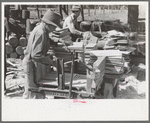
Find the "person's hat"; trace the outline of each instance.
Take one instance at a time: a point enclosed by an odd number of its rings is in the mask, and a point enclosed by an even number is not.
[[[73,5],[71,11],[80,11],[80,6],[78,5]]]
[[[60,21],[61,17],[59,13],[54,12],[49,9],[48,11],[47,9],[47,11],[44,15],[42,19],[42,21],[46,22],[45,23],[53,25],[57,27],[57,26],[60,27]]]

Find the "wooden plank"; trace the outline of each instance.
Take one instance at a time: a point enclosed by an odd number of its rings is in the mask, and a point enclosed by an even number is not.
[[[97,44],[95,43],[90,43],[86,45],[85,48],[88,49],[96,49],[97,48]]]
[[[83,42],[73,42],[73,45],[67,47],[71,50],[78,50],[83,51],[84,49],[84,47]]]
[[[93,68],[95,71],[94,72],[92,71],[87,70],[87,92],[92,92],[92,88],[96,88],[98,84],[99,86],[102,81],[105,71],[105,69],[106,57],[98,57],[97,62],[96,60],[93,64]]]
[[[102,56],[122,56],[122,53],[118,50],[92,50],[94,51],[90,51],[90,55],[93,56],[101,57]]]
[[[98,57],[97,61],[94,62],[93,67],[93,68],[97,69],[102,70],[105,68],[106,59],[105,55],[104,57]]]

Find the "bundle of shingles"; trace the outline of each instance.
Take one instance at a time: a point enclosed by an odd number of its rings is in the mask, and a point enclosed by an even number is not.
[[[92,63],[96,61],[97,60],[97,56],[98,57],[106,56],[105,73],[105,77],[112,78],[116,78],[120,77],[120,76],[124,71],[124,58],[122,57],[122,53],[118,50],[97,50],[93,51],[90,51],[90,62]]]
[[[70,34],[71,34],[68,28],[64,28],[66,29],[56,30],[58,31],[53,31],[53,32],[51,36],[52,36],[54,37],[56,42],[54,43],[56,43],[55,47],[54,47],[49,50],[49,52],[53,52],[53,53],[56,57],[60,59],[64,59],[64,62],[72,60],[71,59],[71,54],[68,49],[68,46],[72,44],[72,42]],[[65,66],[65,71],[68,72],[70,71],[71,65],[72,64],[69,64]]]

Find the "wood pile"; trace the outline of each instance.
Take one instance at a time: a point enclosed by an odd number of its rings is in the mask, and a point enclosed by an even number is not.
[[[24,52],[26,45],[27,47],[27,42],[26,38],[22,36],[18,39],[19,38],[15,35],[17,34],[11,34],[8,39],[8,43],[7,41],[5,45],[6,49],[6,52],[7,58],[20,58],[22,60],[24,57]]]

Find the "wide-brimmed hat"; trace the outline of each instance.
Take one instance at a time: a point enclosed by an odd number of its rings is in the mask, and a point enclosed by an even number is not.
[[[47,11],[44,15],[42,19],[42,21],[46,22],[45,23],[53,25],[57,27],[57,26],[60,27],[60,23],[61,15],[58,13],[54,12],[49,9],[48,11],[47,9]]]
[[[78,5],[73,5],[71,11],[80,11],[81,7]]]

